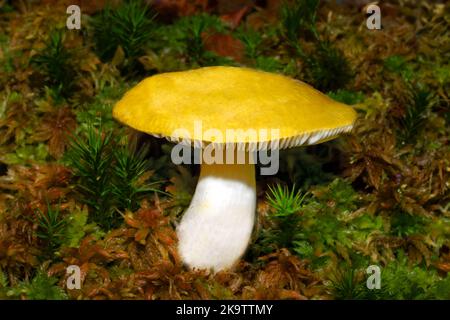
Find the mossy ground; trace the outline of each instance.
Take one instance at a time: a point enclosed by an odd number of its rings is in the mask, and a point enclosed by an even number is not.
[[[449,5],[425,1],[392,1],[381,4],[382,30],[367,30],[363,1],[344,1],[339,5],[311,0],[293,1],[283,4],[279,1],[160,1],[143,9],[146,2],[111,1],[109,8],[102,1],[82,5],[81,30],[66,30],[67,6],[77,1],[2,1],[0,9],[0,299],[433,299],[450,299],[450,114],[448,93],[450,88]],[[111,108],[124,92],[143,78],[158,73],[210,65],[247,66],[280,73],[306,81],[337,100],[353,105],[360,115],[353,133],[321,145],[282,151],[279,175],[258,178],[258,220],[248,252],[235,269],[213,275],[205,271],[189,271],[183,266],[176,251],[175,227],[195,188],[199,168],[170,164],[170,143],[138,134],[112,120]],[[82,272],[82,288],[73,291],[65,288],[68,265],[79,265]],[[366,286],[366,269],[370,264],[381,267],[381,290],[370,290]]]

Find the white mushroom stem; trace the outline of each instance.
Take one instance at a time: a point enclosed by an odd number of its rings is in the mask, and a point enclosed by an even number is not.
[[[233,266],[243,255],[249,243],[254,223],[256,206],[255,171],[254,164],[202,164],[199,180],[192,200],[177,229],[179,241],[179,252],[183,260],[190,268],[212,269],[216,272]]]

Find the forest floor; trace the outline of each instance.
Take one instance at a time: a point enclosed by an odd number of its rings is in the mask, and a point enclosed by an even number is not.
[[[77,1],[0,1],[0,299],[450,299],[450,90],[450,8],[441,1],[391,1],[380,4],[382,29],[368,29],[364,4],[369,1],[287,1],[208,1],[204,0],[178,1],[111,1],[110,8],[101,1],[81,2],[81,29],[68,30],[66,8]],[[198,176],[197,166],[176,166],[170,162],[170,142],[139,134],[112,119],[111,111],[115,102],[139,81],[154,74],[212,65],[244,66],[282,74],[304,81],[337,100],[353,106],[358,112],[358,120],[352,133],[319,145],[280,152],[280,172],[275,176],[258,178],[257,224],[247,253],[234,269],[213,274],[205,270],[188,270],[178,257],[175,227],[191,199]],[[67,267],[73,265],[81,267],[81,289],[67,289]],[[367,268],[373,264],[381,269],[381,289],[367,289]]]

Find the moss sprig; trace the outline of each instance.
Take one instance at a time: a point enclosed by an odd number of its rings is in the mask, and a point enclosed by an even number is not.
[[[151,39],[156,26],[154,19],[156,15],[151,8],[140,1],[127,1],[116,7],[108,6],[97,16],[92,20],[93,34],[93,38],[95,42],[95,47],[101,59],[105,61],[109,61],[114,57],[116,50],[120,47],[128,60],[125,64],[130,68],[137,65],[137,58],[143,55],[145,48]]]
[[[74,80],[75,72],[70,62],[73,54],[64,46],[64,32],[60,30],[52,32],[43,49],[39,51],[36,55],[31,58],[30,62],[44,77],[44,84],[48,86],[54,93],[55,100],[59,100],[59,97],[67,98],[72,94],[71,90],[74,85]]]
[[[82,196],[82,201],[93,210],[89,220],[96,223],[106,230],[118,226],[122,221],[121,216],[117,210],[135,210],[139,208],[139,203],[143,196],[152,192],[160,192],[155,186],[156,182],[149,183],[149,165],[146,155],[147,151],[143,148],[135,153],[124,144],[120,144],[117,138],[113,137],[113,132],[105,133],[89,125],[84,137],[72,137],[70,148],[66,155],[66,160],[71,167],[77,180],[77,189]]]

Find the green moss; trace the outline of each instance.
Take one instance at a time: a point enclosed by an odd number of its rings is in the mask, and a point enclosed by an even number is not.
[[[271,72],[280,72],[283,70],[284,66],[279,60],[273,57],[262,56],[258,56],[255,61],[255,67],[264,71]]]
[[[441,66],[437,66],[434,71],[434,75],[435,74],[440,85],[445,86],[449,85],[450,81],[450,65],[445,65]]]
[[[14,63],[14,57],[18,54],[20,54],[18,52],[10,49],[10,40],[7,36],[6,34],[0,34],[0,49],[2,50],[3,54],[4,55],[0,57],[0,67],[4,73],[10,73],[15,70]]]
[[[7,13],[9,13],[14,12],[14,8],[11,4],[7,3],[2,3],[2,4],[0,8],[0,14]]]
[[[269,252],[274,249],[284,247],[290,249],[301,257],[311,260],[314,267],[319,268],[330,262],[329,257],[325,258],[319,254],[331,251],[338,255],[343,255],[347,259],[351,254],[354,243],[363,242],[370,233],[383,230],[384,226],[382,218],[366,215],[351,218],[350,214],[358,209],[360,200],[359,196],[347,182],[341,179],[336,179],[328,185],[313,189],[314,197],[300,197],[300,193],[278,186],[269,190],[268,197],[268,202],[274,210],[270,218],[275,223],[271,229],[261,231],[260,236],[256,243],[256,250],[263,252]],[[361,254],[355,253],[354,260],[362,260]]]
[[[349,105],[353,105],[358,104],[363,102],[365,98],[364,94],[361,92],[356,92],[340,89],[339,90],[332,92],[328,92],[328,96],[335,100]]]
[[[65,158],[68,164],[73,168],[75,177],[77,177],[78,189],[82,195],[83,202],[89,205],[93,210],[91,220],[108,229],[119,223],[117,215],[113,210],[111,197],[112,189],[110,171],[113,159],[112,148],[111,142],[113,141],[111,132],[103,136],[101,131],[96,131],[92,126],[88,131],[85,137],[74,137],[71,142],[70,149],[65,153]]]
[[[448,277],[444,279],[438,276],[435,270],[427,269],[417,265],[409,265],[406,256],[400,255],[397,259],[396,263],[390,263],[385,267],[381,269],[381,290],[371,290],[369,297],[377,299],[406,299],[410,300],[423,299],[441,299],[449,296],[441,291],[448,288]]]
[[[42,73],[44,77],[44,84],[48,85],[53,90],[55,98],[60,96],[66,98],[71,96],[74,83],[75,73],[71,62],[73,55],[64,45],[64,31],[60,30],[56,30],[51,34],[49,39],[46,44],[45,48],[32,58],[30,62],[35,66],[37,71]]]
[[[189,63],[194,66],[203,66],[223,64],[227,64],[228,60],[219,58],[218,56],[211,52],[205,49],[203,37],[205,32],[225,32],[225,27],[218,17],[207,14],[200,14],[180,19],[179,25],[182,30],[182,39],[184,43],[184,51]]]
[[[237,31],[236,37],[245,45],[245,53],[248,58],[254,60],[261,57],[260,54],[262,41],[263,41],[261,33],[260,33],[253,29],[249,28],[244,28],[242,25]]]
[[[157,182],[149,182],[145,175],[149,170],[149,164],[146,158],[146,150],[142,149],[136,152],[130,149],[126,140],[121,142],[112,132],[106,133],[89,125],[84,137],[73,137],[68,151],[65,155],[65,163],[72,167],[77,181],[77,188],[81,196],[82,202],[90,206],[93,211],[89,217],[90,222],[94,222],[106,230],[116,227],[123,221],[118,211],[122,211],[126,209],[135,210],[139,207],[139,202],[145,195],[160,191],[153,187]]]
[[[144,53],[144,48],[152,38],[155,27],[153,20],[155,15],[148,6],[144,5],[143,1],[126,1],[114,8],[108,6],[94,18],[92,23],[93,31],[93,36],[97,51],[102,59],[107,61],[112,59],[119,47],[123,50],[128,59],[127,64],[132,65],[136,63],[136,59]]]
[[[115,102],[117,102],[127,89],[124,85],[120,85],[116,86],[105,86],[93,99],[93,100],[81,106],[76,114],[78,124],[77,133],[87,132],[90,126],[97,128],[102,128],[106,130],[112,130],[117,127],[117,123],[112,116],[112,109]]]
[[[328,41],[320,41],[318,44],[314,53],[305,58],[306,66],[306,73],[315,87],[322,91],[335,91],[346,87],[352,78],[353,74],[349,62],[341,50],[340,50],[332,43]]]
[[[44,241],[46,245],[46,250],[49,255],[53,254],[56,249],[62,244],[66,235],[67,219],[60,213],[60,205],[53,207],[49,204],[47,204],[47,209],[45,213],[38,209],[35,212],[35,220],[38,226],[37,237]]]
[[[427,218],[421,216],[413,215],[403,212],[399,212],[394,214],[391,220],[391,232],[395,235],[401,237],[405,237],[413,235],[419,235],[424,233],[426,225],[431,223],[431,219]]]
[[[416,137],[423,131],[427,123],[431,109],[436,103],[435,95],[423,85],[419,83],[414,83],[412,84],[408,84],[407,102],[403,116],[400,119],[397,134],[402,143],[413,143],[416,141]]]
[[[77,207],[67,215],[66,220],[67,224],[64,235],[64,245],[73,248],[78,248],[82,239],[87,235],[93,235],[98,240],[106,234],[94,223],[88,223],[88,212],[87,207],[82,208]]]
[[[57,285],[58,279],[54,277],[49,276],[43,271],[38,271],[34,278],[29,282],[26,281],[22,282],[16,286],[8,289],[7,294],[8,298],[19,298],[20,296],[24,296],[28,299],[33,300],[64,300],[68,298],[67,295],[63,289]]]
[[[406,256],[401,251],[395,262],[391,262],[384,266],[380,266],[381,273],[380,277],[381,281],[380,288],[368,289],[366,282],[368,276],[365,272],[368,265],[360,269],[343,265],[335,272],[330,277],[329,287],[331,292],[336,299],[355,299],[388,300],[411,300],[434,299],[448,299],[450,277],[441,278],[435,270],[422,267],[422,266],[409,264]]]
[[[395,73],[400,75],[406,80],[410,80],[414,77],[414,72],[411,65],[407,63],[406,58],[402,56],[398,55],[394,55],[390,56],[384,60],[384,67],[390,72]]]
[[[310,32],[317,40],[319,36],[316,29],[316,21],[317,9],[319,5],[319,0],[296,0],[288,3],[286,0],[281,8],[281,23],[283,28],[282,32],[292,46],[297,47],[299,37],[306,32]]]
[[[1,161],[7,164],[26,164],[30,162],[42,162],[46,161],[49,155],[48,152],[48,148],[47,144],[43,143],[39,143],[35,145],[24,145],[17,148],[14,152],[6,154],[0,157]]]

